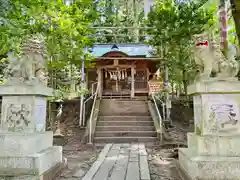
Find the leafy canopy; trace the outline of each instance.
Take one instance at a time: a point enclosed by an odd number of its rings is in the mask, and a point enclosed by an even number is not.
[[[98,13],[95,9],[95,0],[73,0],[70,4],[66,4],[63,0],[0,0],[0,9],[1,7],[0,16],[0,58],[1,62],[5,56],[7,52],[12,51],[16,53],[19,53],[21,45],[27,38],[34,36],[43,36],[47,47],[50,82],[50,86],[61,91],[67,91],[71,85],[72,79],[77,79],[72,75],[79,72],[79,67],[83,58],[88,60],[92,57],[84,50],[93,44],[94,40],[91,35],[95,32],[88,28],[90,27],[98,17]],[[67,84],[61,84],[62,79],[68,79],[67,72],[71,77]],[[2,62],[0,67],[6,67],[6,62]],[[1,76],[4,72],[0,72],[0,80]],[[77,77],[80,78],[79,73]]]
[[[157,0],[154,7],[150,12],[148,16],[147,26],[154,28],[149,30],[148,29],[148,34],[152,35],[148,42],[157,49],[157,55],[165,57],[163,63],[169,67],[170,78],[177,83],[189,83],[194,78],[193,73],[196,67],[191,57],[192,55],[192,44],[191,40],[193,35],[201,33],[207,29],[213,22],[213,9],[207,10],[201,6],[207,1],[196,1],[186,0],[182,1],[166,0]]]
[[[179,45],[185,43],[191,39],[192,35],[197,34],[203,32],[207,24],[210,23],[213,15],[213,11],[207,11],[201,7],[203,3],[202,1],[197,2],[188,0],[184,1],[175,2],[172,0],[158,0],[155,5],[150,14],[149,12],[147,25],[150,27],[153,26],[154,28],[153,30],[149,30],[149,34],[153,35],[152,41],[151,39],[149,43],[155,46],[160,46],[164,42],[170,44],[174,44]]]
[[[0,28],[0,42],[1,50],[0,54],[3,54],[9,51],[18,51],[21,43],[30,36],[40,34],[44,36],[46,41],[47,49],[51,58],[58,61],[58,64],[65,63],[69,61],[76,64],[76,60],[80,60],[85,55],[84,48],[90,46],[94,41],[88,36],[93,33],[88,27],[98,18],[97,13],[94,9],[94,0],[76,0],[69,5],[67,5],[61,0],[19,0],[15,1],[7,0],[0,0],[0,4],[3,10],[0,14],[0,24],[2,25]]]

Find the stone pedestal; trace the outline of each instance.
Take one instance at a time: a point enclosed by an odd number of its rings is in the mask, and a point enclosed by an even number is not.
[[[232,80],[234,81],[206,81],[195,84],[188,87],[188,92],[193,95],[194,101],[194,119],[195,133],[188,133],[188,148],[179,148],[179,165],[182,171],[186,173],[189,178],[193,180],[238,180],[240,176],[240,108],[240,82]]]
[[[62,166],[62,147],[53,146],[53,132],[45,132],[46,120],[46,108],[47,102],[46,97],[52,95],[52,89],[46,87],[41,85],[4,85],[0,87],[0,93],[3,97],[2,102],[2,108],[0,132],[0,180],[6,179],[11,180],[40,180],[44,179],[44,174],[53,168],[56,169],[57,166]]]

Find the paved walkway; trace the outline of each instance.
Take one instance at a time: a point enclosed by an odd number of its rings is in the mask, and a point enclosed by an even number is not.
[[[150,180],[150,176],[147,158],[147,153],[144,144],[107,144],[103,149],[100,154],[98,158],[83,178],[82,180]]]

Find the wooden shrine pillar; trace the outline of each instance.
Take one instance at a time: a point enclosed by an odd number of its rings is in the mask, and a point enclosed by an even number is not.
[[[99,86],[100,84],[99,89],[98,96],[101,97],[102,97],[102,83],[103,85],[102,80],[102,68],[98,67],[97,70],[98,80]]]
[[[131,69],[131,98],[134,98],[135,94],[135,86],[134,73],[134,66],[132,66]]]

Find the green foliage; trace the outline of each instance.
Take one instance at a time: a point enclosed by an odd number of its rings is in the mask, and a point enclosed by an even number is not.
[[[88,28],[98,18],[98,14],[94,8],[94,0],[76,0],[69,5],[66,5],[63,0],[20,0],[16,1],[10,0],[0,0],[0,5],[1,9],[0,16],[0,47],[1,45],[0,55],[10,51],[19,52],[21,44],[28,38],[32,36],[40,35],[44,37],[47,47],[49,68],[50,82],[56,82],[61,77],[57,76],[52,76],[54,72],[58,72],[62,69],[69,71],[70,67],[75,66],[75,70],[71,69],[71,72],[79,70],[83,58],[87,60],[85,64],[88,64],[88,60],[91,60],[91,56],[84,50],[93,44],[94,39],[89,36],[95,32]],[[58,85],[62,87],[57,87],[56,83],[51,83],[53,88],[64,89],[69,89],[64,87],[67,85]]]
[[[187,41],[191,40],[192,35],[197,34],[203,32],[205,27],[212,18],[212,11],[206,11],[201,8],[201,4],[190,1],[184,1],[180,3],[175,3],[171,0],[167,0],[161,1],[161,0],[156,2],[154,9],[149,13],[147,25],[151,27],[151,26],[155,26],[153,30],[149,30],[149,34],[153,35],[153,40],[149,43],[158,47],[164,42],[169,44],[173,44],[177,45],[186,43]]]
[[[9,10],[6,10],[5,14],[0,14],[5,21],[2,21],[3,25],[0,30],[1,33],[0,46],[3,47],[1,54],[11,50],[17,51],[23,40],[33,35],[40,34],[44,36],[46,41],[48,53],[58,63],[71,61],[71,63],[78,64],[85,53],[84,48],[91,45],[93,43],[93,39],[89,38],[89,35],[93,33],[88,27],[97,18],[97,14],[93,7],[93,0],[75,0],[71,5],[67,5],[61,0],[56,1],[54,0],[39,0],[35,1],[29,0],[20,0],[18,1],[10,1],[9,6]]]
[[[157,50],[158,56],[164,56],[164,61],[163,63],[169,67],[170,74],[170,78],[178,84],[185,83],[185,85],[193,81],[194,75],[196,68],[192,59],[192,36],[203,32],[212,24],[213,20],[213,9],[207,10],[202,7],[205,1],[180,1],[176,2],[172,0],[158,0],[152,10],[148,16],[147,26],[151,27],[153,26],[155,28],[149,30],[148,34],[152,35],[152,37],[148,43],[154,46]]]
[[[210,23],[209,29],[215,37],[216,38],[220,38],[220,29],[219,18],[219,14],[217,13],[217,9],[219,5],[220,1],[221,2],[223,1],[215,0],[208,0],[208,2],[203,5],[205,6],[201,7],[209,11],[209,10],[213,12],[213,18],[211,21],[211,25]],[[231,6],[229,3],[228,12],[228,40],[230,44],[238,45],[238,40],[237,36],[235,23],[234,18],[235,14],[236,16],[236,11],[235,11],[231,9],[235,6],[232,4]],[[232,0],[231,3],[234,3]],[[226,4],[226,1],[225,2]]]
[[[97,36],[96,41],[102,43],[124,43],[133,42],[137,35],[136,33],[136,29],[132,28],[125,28],[128,27],[134,27],[135,25],[140,26],[143,24],[144,17],[143,8],[140,0],[135,0],[99,0],[97,4],[96,5],[96,9],[100,14],[100,18],[94,24],[95,27],[119,27],[121,28],[98,28],[96,34]],[[139,39],[143,41],[143,37]],[[140,33],[142,33],[141,30]]]
[[[7,63],[7,60],[5,56],[0,56],[0,85],[4,83],[5,82],[4,79],[5,79],[4,76]]]

